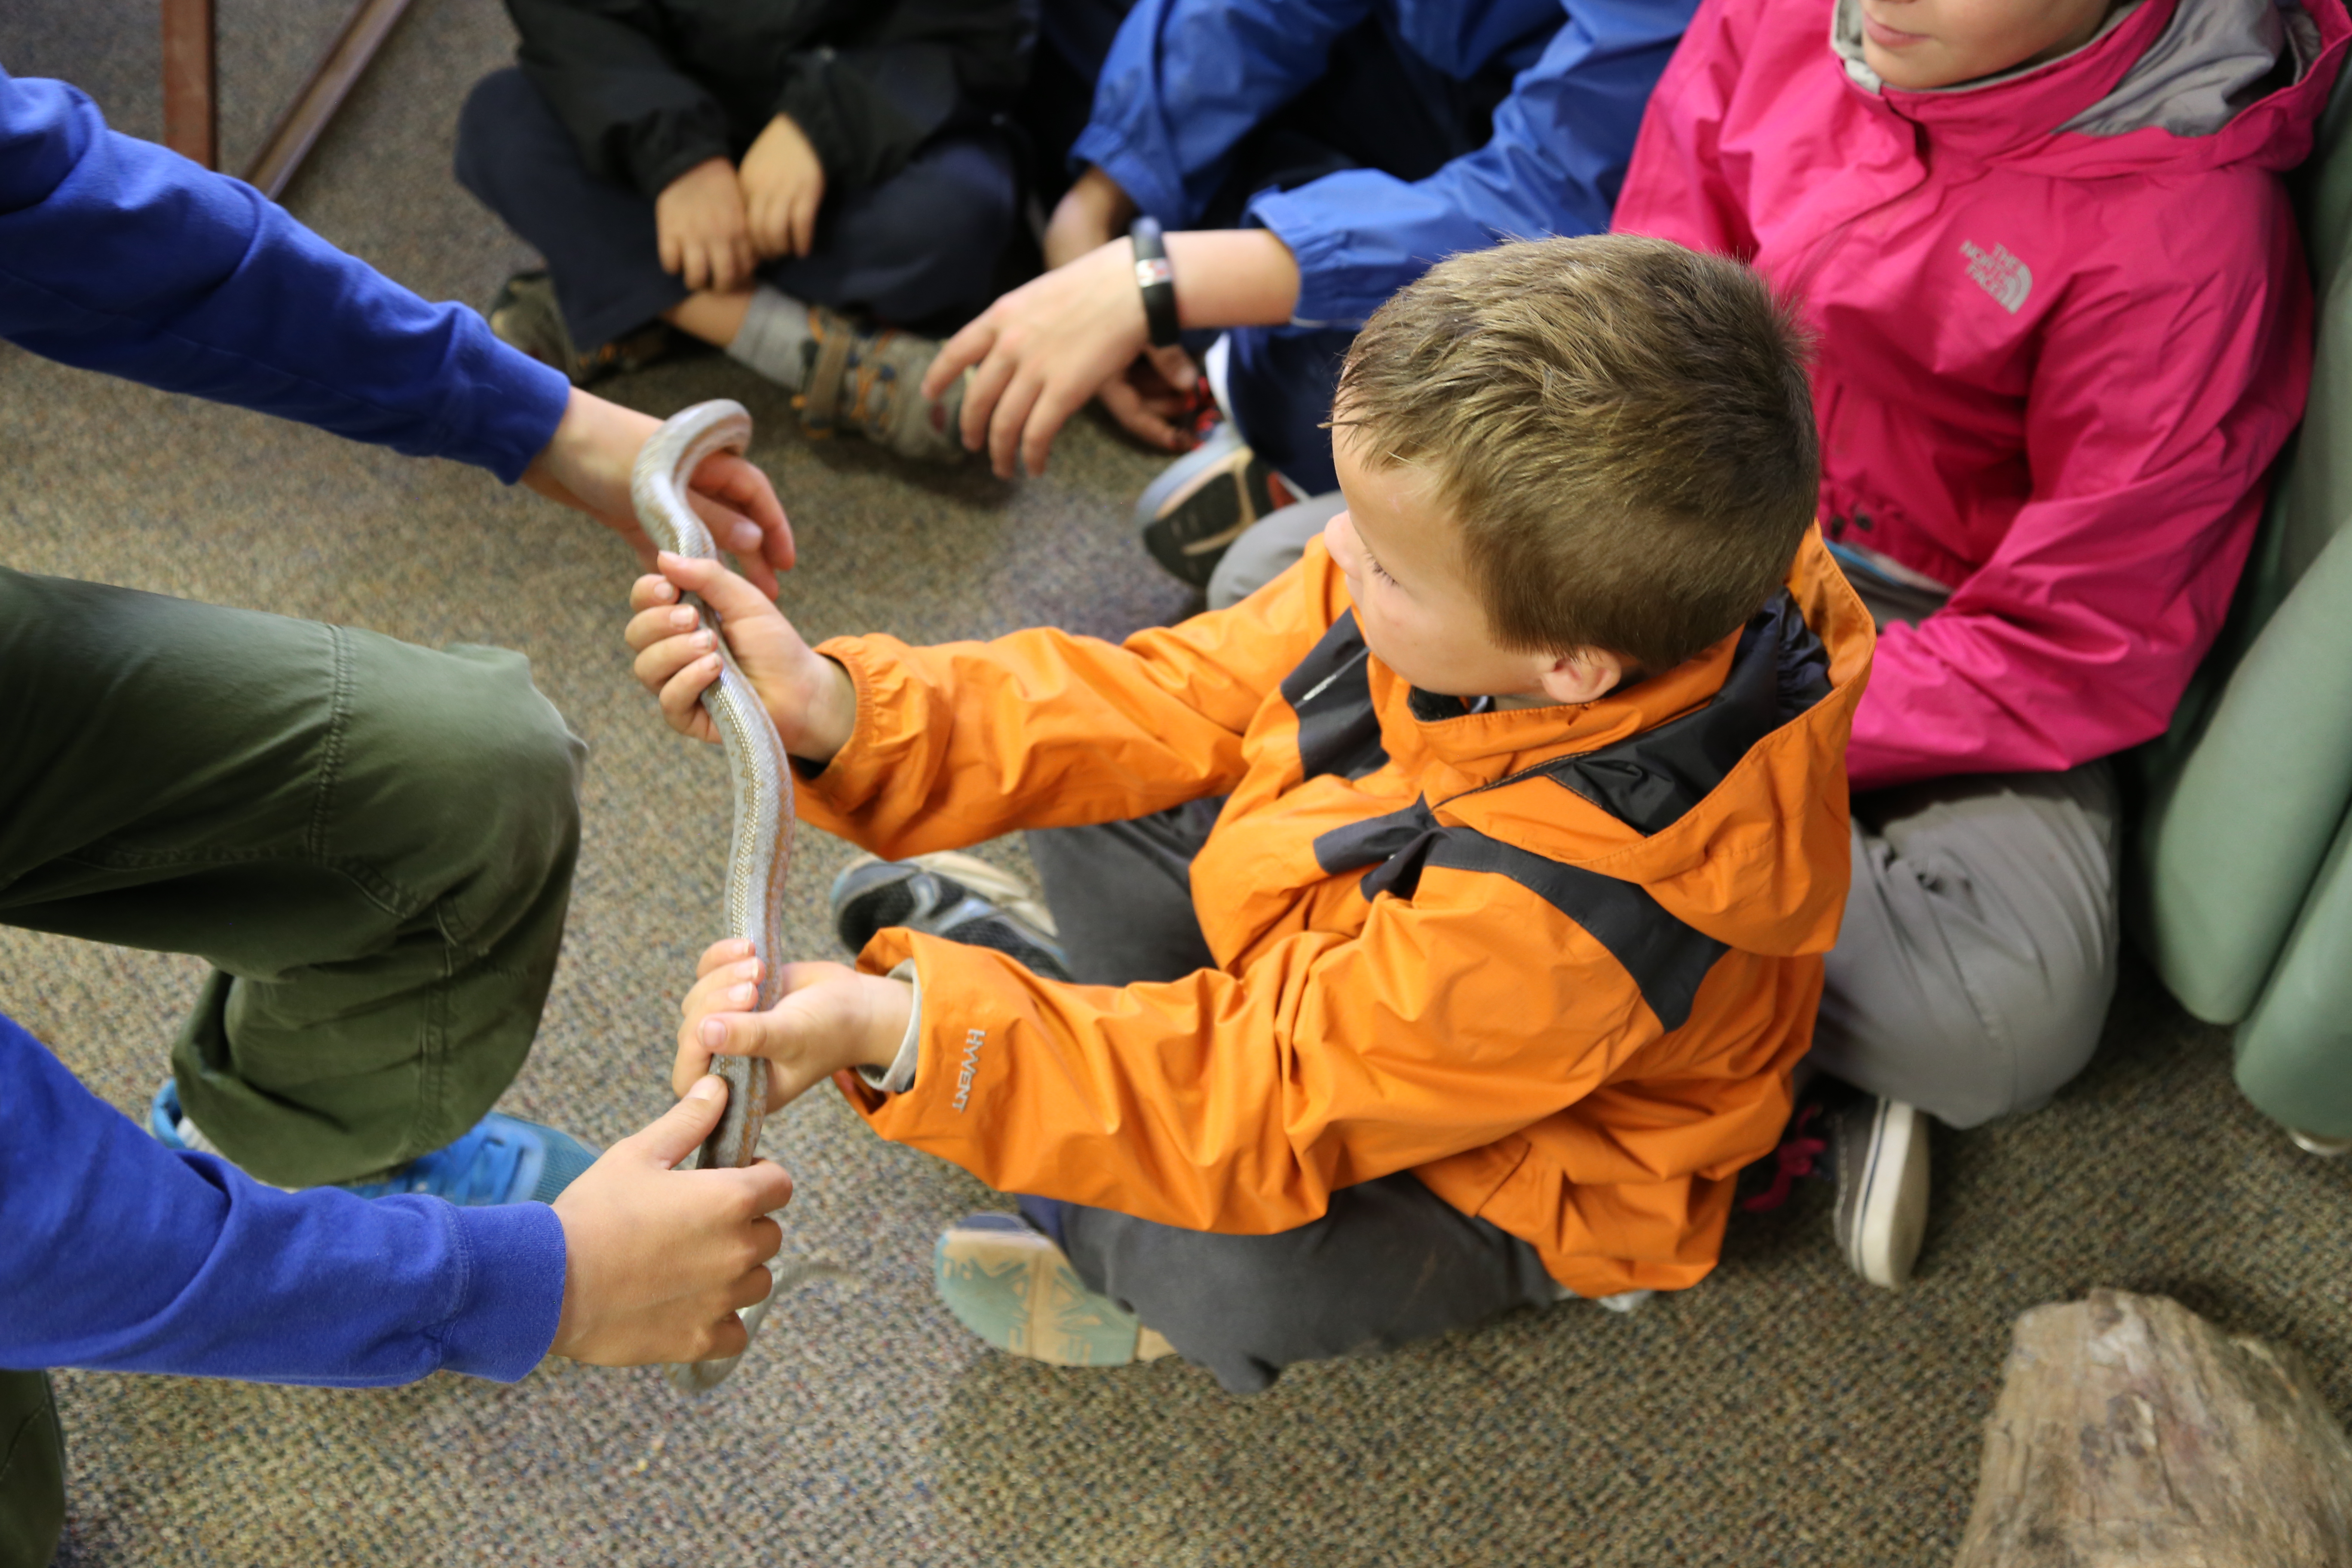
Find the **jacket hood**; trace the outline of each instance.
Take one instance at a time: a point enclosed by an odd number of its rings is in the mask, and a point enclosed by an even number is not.
[[[1860,0],[1835,0],[1831,41],[1852,87],[1917,126],[1933,149],[2072,177],[2244,165],[2280,172],[2301,163],[2352,32],[2352,21],[2334,0],[2307,6],[2294,0],[2133,0],[2114,11],[2092,41],[2055,59],[1946,89],[1914,90],[1887,86],[1867,64],[1863,54]]]
[[[1823,952],[1832,943],[1844,903],[1849,838],[1844,747],[1874,642],[1870,617],[1814,532],[1809,533],[1781,596],[1704,657],[1579,710],[1565,744],[1559,743],[1558,710],[1537,709],[1430,722],[1433,700],[1376,668],[1373,685],[1387,735],[1402,740],[1392,704],[1406,703],[1431,745],[1449,749],[1480,743],[1468,726],[1549,721],[1553,745],[1517,758],[1494,781],[1432,804],[1433,822],[1457,824],[1570,865],[1637,885],[1684,923],[1727,946],[1773,956]]]

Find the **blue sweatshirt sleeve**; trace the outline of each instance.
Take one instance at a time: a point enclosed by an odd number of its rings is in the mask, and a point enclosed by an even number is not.
[[[1072,165],[1099,165],[1146,214],[1171,229],[1190,226],[1223,182],[1235,146],[1265,118],[1322,76],[1334,40],[1372,15],[1374,0],[1138,0],[1121,23],[1099,75],[1090,121],[1069,154]]]
[[[562,1224],[544,1204],[463,1209],[424,1195],[364,1200],[333,1188],[287,1193],[260,1184],[215,1156],[171,1152],[80,1085],[29,1033],[0,1016],[0,1366],[19,1369],[68,1366],[336,1386],[395,1385],[443,1369],[512,1382],[528,1373],[551,1347],[565,1283]]]
[[[1303,326],[1358,326],[1388,297],[1445,256],[1516,238],[1605,232],[1648,98],[1696,8],[1696,0],[1571,0],[1564,25],[1538,60],[1515,79],[1511,94],[1496,110],[1490,142],[1415,184],[1369,169],[1336,173],[1287,192],[1266,192],[1253,200],[1247,216],[1282,238],[1297,261],[1302,280],[1293,321]]]
[[[63,83],[0,74],[0,336],[58,362],[310,424],[357,440],[476,464],[512,483],[552,437],[570,394],[564,376],[499,342],[475,311],[456,304],[430,304],[315,236],[247,184],[205,171],[165,149],[110,132],[88,97]]]

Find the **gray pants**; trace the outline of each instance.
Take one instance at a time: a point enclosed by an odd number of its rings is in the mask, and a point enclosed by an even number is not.
[[[1478,1323],[1518,1306],[1550,1304],[1559,1294],[1531,1245],[1450,1206],[1406,1172],[1334,1193],[1326,1215],[1309,1225],[1279,1235],[1239,1236],[1190,1231],[1075,1203],[1023,1198],[1022,1212],[1060,1243],[1087,1286],[1118,1301],[1235,1394],[1262,1392],[1292,1363],[1374,1352]],[[1027,839],[1077,981],[1110,984],[1175,979],[1213,963],[1192,910],[1188,869],[1222,803],[1212,799],[1128,823],[1031,832]]]
[[[2102,760],[2063,773],[1961,775],[1860,795],[1853,800],[1853,881],[1838,943],[1832,954],[1810,1065],[1879,1096],[1910,1102],[1962,1129],[2043,1103],[2090,1060],[2116,986],[2120,943],[2118,807],[2113,768]],[[1281,509],[1240,538],[1219,563],[1209,588],[1212,608],[1234,604],[1286,569],[1345,502],[1336,492]],[[1880,625],[1921,620],[1941,598],[1847,563],[1847,575]]]

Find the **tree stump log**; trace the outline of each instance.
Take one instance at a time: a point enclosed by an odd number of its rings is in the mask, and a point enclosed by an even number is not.
[[[2083,1301],[2033,1308],[2017,1320],[2002,1391],[1990,1422],[1978,1493],[1954,1568],[2352,1568],[2352,1447],[2292,1353],[2251,1338],[2229,1337],[2172,1300],[2098,1289]]]

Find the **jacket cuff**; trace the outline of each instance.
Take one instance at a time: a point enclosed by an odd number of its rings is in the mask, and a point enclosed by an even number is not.
[[[866,637],[838,637],[823,642],[814,650],[841,665],[852,680],[856,707],[851,737],[820,771],[801,773],[803,796],[816,813],[803,813],[828,831],[842,831],[835,825],[866,804],[881,787],[894,762],[888,732],[896,702],[895,692],[906,679],[894,661],[877,656]]]
[[[1090,164],[1099,167],[1127,194],[1142,214],[1152,217],[1165,227],[1179,229],[1188,226],[1198,216],[1180,186],[1172,187],[1161,181],[1148,161],[1132,152],[1116,130],[1091,123],[1072,147],[1068,162],[1073,174]]]
[[[565,1285],[566,1245],[561,1222],[548,1205],[530,1203],[483,1207],[451,1207],[449,1212],[467,1266],[465,1295],[439,1332],[443,1368],[509,1383],[525,1376],[548,1354],[559,1322]]]
[[[440,423],[447,437],[438,455],[487,468],[506,484],[513,485],[551,440],[568,405],[572,386],[565,374],[532,359],[496,338],[478,313],[457,309],[458,381],[464,390]]]
[[[1299,289],[1290,325],[1304,328],[1359,328],[1377,306],[1414,273],[1399,272],[1377,298],[1367,300],[1360,290],[1347,289],[1345,263],[1349,236],[1320,210],[1312,195],[1318,180],[1292,191],[1267,191],[1254,198],[1245,211],[1244,225],[1263,227],[1276,235],[1291,251],[1299,273]]]

